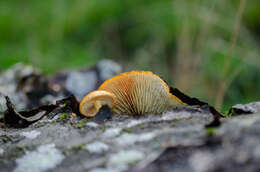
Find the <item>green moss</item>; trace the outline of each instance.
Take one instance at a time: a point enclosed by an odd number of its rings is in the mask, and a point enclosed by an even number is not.
[[[106,131],[106,127],[105,125],[102,129],[103,133],[104,132]]]
[[[89,120],[85,119],[82,119],[84,120],[80,120],[77,125],[77,128],[82,128],[86,126],[86,122]]]
[[[82,124],[78,124],[77,127],[78,128],[80,129],[84,126]]]
[[[144,129],[146,127],[144,125],[140,125],[140,129]]]
[[[194,118],[192,116],[187,119],[188,120],[192,120]]]
[[[80,145],[75,145],[70,148],[73,150],[79,151],[80,150],[87,151],[87,148],[82,144],[78,144]]]
[[[64,120],[68,117],[68,114],[66,113],[64,113],[60,115],[60,118]]]
[[[206,130],[206,134],[209,135],[214,135],[215,134],[215,130],[217,130],[213,127],[208,128]]]
[[[170,125],[171,127],[175,127],[176,126],[175,122],[171,122]]]
[[[16,147],[20,150],[23,150],[25,148],[21,145],[20,145]]]
[[[231,113],[228,114],[228,117],[233,117],[231,116],[236,115],[236,111],[233,109],[231,109]]]
[[[85,124],[89,121],[86,119],[82,119],[80,122],[80,123]]]
[[[9,139],[6,137],[4,137],[3,140],[3,142],[6,142],[4,143],[8,142]]]
[[[133,131],[131,130],[133,129],[127,128],[123,130],[124,132],[131,133]]]

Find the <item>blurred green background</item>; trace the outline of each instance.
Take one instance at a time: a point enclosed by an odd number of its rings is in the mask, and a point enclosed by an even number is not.
[[[179,0],[90,0],[86,1],[78,0],[14,0],[10,1],[2,0],[0,4],[0,69],[5,70],[13,64],[21,61],[39,67],[47,74],[51,74],[63,69],[79,68],[93,65],[101,59],[106,58],[115,60],[123,65],[125,70],[141,69],[153,71],[161,76],[172,85],[184,91],[190,95],[198,97],[217,105],[223,112],[231,105],[238,103],[246,103],[252,101],[259,101],[260,95],[260,0],[245,0],[246,6],[239,0],[191,0],[187,1]],[[234,27],[238,13],[238,9],[245,7],[239,24],[237,37],[233,35],[237,32]],[[231,48],[231,41],[233,37],[237,38],[233,48]]]

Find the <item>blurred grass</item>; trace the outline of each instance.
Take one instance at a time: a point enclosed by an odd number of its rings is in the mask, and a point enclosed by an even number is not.
[[[66,0],[15,0],[11,1],[0,1],[0,69],[3,70],[20,61],[40,67],[45,73],[50,74],[63,69],[76,68],[93,65],[102,58],[109,58],[121,63],[128,70],[136,69],[151,70],[157,73],[170,83],[191,95],[199,97],[214,105],[223,72],[223,68],[227,59],[234,23],[239,5],[239,0],[224,1],[192,0],[188,1],[176,0],[146,0],[142,1],[134,0],[106,0],[84,1],[76,0],[72,1]],[[260,4],[259,0],[247,0],[246,6],[234,50],[231,58],[230,69],[226,75],[230,86],[225,95],[222,110],[224,111],[233,104],[260,100],[260,58]]]

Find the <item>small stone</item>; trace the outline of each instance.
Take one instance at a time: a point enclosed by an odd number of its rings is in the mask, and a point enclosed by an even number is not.
[[[6,103],[4,95],[1,94],[1,91],[0,94],[0,115],[2,112],[3,114],[6,109],[7,109],[6,104]]]
[[[115,154],[112,154],[109,159],[109,165],[116,166],[126,165],[135,163],[143,159],[145,155],[143,155],[145,154],[136,150],[131,150],[125,151],[123,150]]]
[[[253,152],[253,154],[254,158],[256,158],[259,162],[260,158],[260,145],[257,145]]]
[[[124,134],[118,138],[116,139],[116,143],[123,146],[125,145],[129,145],[133,144],[137,142],[144,142],[148,141],[152,139],[156,136],[154,133],[150,133],[136,134],[132,134],[126,133]]]
[[[109,148],[107,144],[97,141],[90,144],[87,144],[86,146],[87,150],[91,153],[101,153],[108,150]]]
[[[34,130],[26,132],[21,132],[21,134],[19,135],[24,136],[29,139],[35,139],[39,134],[40,136],[41,132]]]
[[[129,124],[127,124],[127,128],[129,128],[133,127],[137,125],[139,125],[147,121],[137,120],[131,120]]]
[[[90,127],[97,128],[99,125],[97,123],[93,122],[87,122],[86,125]]]
[[[229,114],[233,115],[237,115],[248,114],[256,113],[260,112],[260,102],[251,102],[253,103],[245,104],[239,104],[232,106],[233,107],[229,110]]]
[[[64,156],[59,150],[55,148],[55,144],[46,144],[48,145],[43,145],[39,147],[38,147],[36,151],[29,152],[27,153],[23,156],[17,159],[16,160],[17,166],[14,171],[15,172],[43,172],[52,169],[62,162],[62,161],[65,157]]]
[[[121,167],[117,168],[96,168],[89,171],[91,172],[122,172],[126,170],[128,168],[126,167]]]
[[[3,156],[4,152],[4,149],[0,148],[0,156]]]
[[[120,128],[110,128],[112,129],[108,129],[103,133],[103,137],[108,138],[110,138],[115,137],[119,135],[122,129]]]
[[[211,171],[212,167],[213,169],[214,159],[213,160],[214,156],[214,155],[208,152],[196,152],[190,157],[189,161],[192,168],[197,172],[206,172]]]

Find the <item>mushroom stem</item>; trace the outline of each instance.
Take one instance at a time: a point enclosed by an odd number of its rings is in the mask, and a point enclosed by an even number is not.
[[[105,105],[107,103],[102,104],[101,101],[96,101],[94,104],[95,109],[98,111],[99,111],[99,109],[103,106],[101,105]],[[108,105],[109,104],[107,104],[107,105]]]

